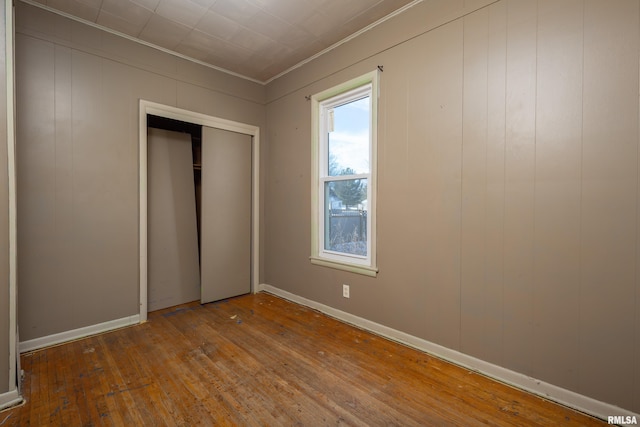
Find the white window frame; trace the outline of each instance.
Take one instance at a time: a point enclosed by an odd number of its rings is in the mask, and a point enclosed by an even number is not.
[[[376,205],[377,175],[377,147],[378,71],[376,70],[338,85],[312,96],[312,156],[311,167],[312,189],[311,253],[310,260],[312,264],[334,268],[374,277],[378,271],[376,261]],[[342,179],[367,179],[367,256],[358,256],[325,250],[324,236],[325,212],[325,196],[324,189],[326,181],[335,181]],[[327,110],[368,95],[370,100],[370,133],[369,154],[370,168],[369,173],[328,178],[328,141],[325,115]]]

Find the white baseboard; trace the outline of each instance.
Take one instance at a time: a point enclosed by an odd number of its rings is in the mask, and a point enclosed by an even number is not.
[[[140,314],[130,316],[102,323],[72,330],[47,336],[25,341],[19,343],[19,351],[22,353],[71,341],[129,326],[140,323]]]
[[[621,408],[536,379],[428,341],[368,320],[334,308],[299,296],[267,284],[259,284],[259,291],[263,291],[313,309],[355,326],[400,343],[427,353],[457,365],[499,381],[604,420],[609,416],[634,416],[640,421],[640,415]]]
[[[11,407],[20,404],[23,400],[16,389],[11,391],[0,394],[0,411]],[[0,420],[3,418],[0,414]],[[0,421],[0,425],[3,423]]]

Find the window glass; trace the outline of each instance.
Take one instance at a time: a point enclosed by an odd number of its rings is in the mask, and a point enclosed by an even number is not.
[[[370,171],[369,156],[370,132],[370,96],[340,105],[328,110],[328,148],[329,152],[328,159],[328,174],[331,176],[368,173]]]
[[[368,251],[367,246],[367,211],[366,207],[367,185],[367,179],[352,179],[328,182],[325,183],[325,199],[326,203],[325,212],[325,233],[324,246],[325,250],[346,254],[366,257]]]

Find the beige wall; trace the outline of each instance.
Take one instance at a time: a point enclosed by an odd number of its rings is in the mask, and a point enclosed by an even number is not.
[[[9,391],[9,359],[10,339],[9,334],[10,330],[9,313],[9,218],[8,170],[7,145],[7,116],[6,67],[7,61],[5,49],[5,3],[1,1],[0,8],[0,124],[0,394]]]
[[[19,321],[21,342],[125,317],[139,313],[138,210],[138,99],[143,99],[236,121],[264,127],[264,87],[197,65],[22,3],[17,1],[16,57],[18,173]]]
[[[265,197],[265,281],[270,285],[576,392],[636,412],[640,412],[640,267],[639,104],[639,5],[637,0],[605,1],[557,0],[484,2],[456,1],[427,1],[357,39],[271,83],[267,88],[268,168]],[[310,264],[310,105],[304,97],[376,68],[377,64],[385,66],[380,80],[378,208],[378,278],[370,278]],[[351,299],[343,299],[341,284],[351,284]]]

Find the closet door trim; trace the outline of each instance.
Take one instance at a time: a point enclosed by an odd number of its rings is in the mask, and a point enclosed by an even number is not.
[[[147,115],[149,114],[204,126],[219,129],[250,135],[252,139],[252,198],[251,203],[252,219],[251,242],[251,292],[256,292],[258,288],[259,270],[259,238],[260,234],[259,225],[259,168],[260,160],[259,137],[259,128],[255,126],[194,112],[141,99],[139,112],[139,255],[140,275],[139,279],[140,295],[140,323],[147,321],[148,299],[147,289],[148,283],[147,269],[148,267],[147,226]]]
[[[17,301],[17,215],[16,166],[15,109],[15,102],[14,27],[15,19],[13,2],[5,1],[4,8],[0,15],[5,27],[5,78],[6,104],[4,108],[6,112],[6,139],[7,161],[8,219],[8,311],[8,322],[9,326],[8,341],[9,362],[8,371],[1,375],[8,375],[8,389],[4,391],[0,390],[0,410],[19,404],[22,400],[20,379],[19,381],[20,359],[18,346]]]

